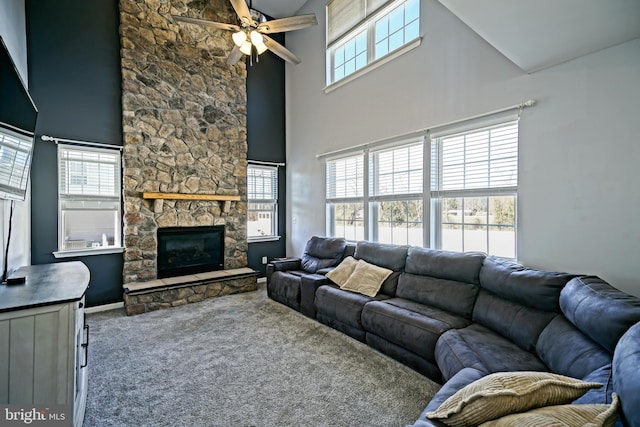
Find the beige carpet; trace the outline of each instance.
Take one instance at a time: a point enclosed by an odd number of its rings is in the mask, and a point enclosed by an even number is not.
[[[223,297],[175,308],[126,318],[122,310],[87,315],[91,333],[89,353],[89,393],[84,426],[403,426],[414,422],[438,388],[436,384],[407,367],[344,335],[267,298],[263,284],[257,292]]]

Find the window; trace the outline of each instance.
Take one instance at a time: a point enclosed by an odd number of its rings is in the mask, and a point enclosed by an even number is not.
[[[0,131],[0,198],[24,200],[26,194],[27,188],[29,169],[31,161],[33,138],[16,133],[3,128]]]
[[[58,149],[58,169],[59,179],[58,183],[59,203],[59,252],[76,251],[88,251],[121,247],[121,163],[120,152],[112,149],[73,146],[59,144]]]
[[[381,242],[399,244],[407,244],[422,246],[424,241],[423,218],[423,141],[421,141],[396,147],[371,151],[369,155],[369,191],[370,211],[372,227],[372,240]]]
[[[327,86],[332,84],[399,50],[419,38],[420,0],[331,0],[327,5]]]
[[[269,240],[278,238],[277,222],[278,182],[278,168],[275,166],[257,165],[249,165],[247,171],[248,214],[247,229],[248,237],[249,241]]]
[[[435,138],[432,144],[432,165],[431,190],[432,210],[434,214],[433,244],[436,248],[459,251],[478,251],[509,258],[516,258],[516,206],[518,171],[518,122],[512,122]]]
[[[343,158],[326,161],[326,195],[327,217],[327,230],[329,235],[342,237],[355,241],[365,239],[364,180],[364,158],[363,153]]]

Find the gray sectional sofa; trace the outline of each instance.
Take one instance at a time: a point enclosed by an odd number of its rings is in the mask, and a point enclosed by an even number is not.
[[[427,419],[425,415],[463,387],[491,373],[513,371],[546,371],[603,384],[602,388],[591,390],[574,403],[610,403],[612,391],[620,397],[619,425],[640,427],[640,299],[621,292],[597,277],[567,274],[531,269],[510,261],[478,253],[462,253],[360,241],[354,247],[341,239],[314,237],[308,243],[302,258],[275,261],[267,266],[267,290],[270,297],[351,336],[400,361],[443,385],[414,426],[444,426],[440,422]],[[341,289],[324,276],[345,257],[351,255],[355,258],[393,271],[374,298]]]

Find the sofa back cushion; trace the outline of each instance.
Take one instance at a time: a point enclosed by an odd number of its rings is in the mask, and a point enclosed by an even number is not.
[[[465,253],[432,249],[417,247],[410,247],[408,251],[405,269],[407,273],[472,284],[479,285],[479,274],[486,254],[474,252]]]
[[[502,298],[542,311],[560,312],[559,301],[560,293],[563,288],[575,275],[564,273],[553,272],[531,269],[514,262],[496,257],[490,256],[485,258],[480,273],[480,283],[483,288]]]
[[[346,242],[344,238],[334,238],[314,236],[307,242],[303,256],[301,258],[301,266],[304,271],[311,274],[315,273],[319,270],[324,268],[336,266],[343,258],[346,246]]]
[[[564,314],[570,322],[596,342],[612,353],[620,337],[633,325],[640,321],[640,299],[622,292],[613,287],[603,280],[595,276],[576,277],[569,282],[560,295],[560,306]]]
[[[539,358],[554,372],[564,375],[582,379],[595,370],[611,363],[612,355],[600,345],[596,343],[576,328],[562,315],[557,315],[540,334],[536,347]]]
[[[542,331],[557,314],[552,312],[546,312],[527,307],[515,302],[501,298],[481,288],[473,310],[473,321],[478,323],[494,331],[517,344],[521,349],[531,352],[535,351],[538,338]]]
[[[471,284],[425,276],[406,273],[401,274],[398,280],[398,284],[396,296],[405,299],[435,307],[464,317],[470,320],[479,287]]]
[[[408,246],[378,243],[366,241],[359,241],[356,246],[354,257],[375,265],[392,270],[393,272],[383,283],[380,292],[389,296],[395,296],[399,275],[404,270],[407,254]]]

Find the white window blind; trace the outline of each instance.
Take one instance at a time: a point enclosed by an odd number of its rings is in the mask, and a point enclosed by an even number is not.
[[[21,135],[4,129],[0,129],[0,198],[24,200],[26,193],[30,165],[31,161],[33,141],[31,137]]]
[[[368,17],[387,4],[392,0],[331,0],[327,5],[327,44],[330,44],[365,20]]]
[[[278,197],[277,178],[277,168],[275,167],[250,165],[247,170],[247,179],[248,199],[252,201],[276,202]]]
[[[364,161],[362,153],[357,155],[333,160],[326,161],[326,196],[328,200],[334,199],[361,198],[364,192]]]
[[[436,192],[459,191],[478,189],[508,189],[517,187],[518,172],[518,122],[509,123],[438,138],[433,146],[432,155],[432,171],[431,190]]]
[[[83,199],[99,199],[120,202],[120,153],[112,150],[105,150],[93,148],[84,148],[80,149],[76,147],[60,145],[58,150],[59,158],[59,191],[61,199],[66,200]]]
[[[421,194],[423,190],[423,142],[421,141],[416,143],[380,150],[370,152],[370,177],[369,181],[370,185],[370,197],[394,195]]]

